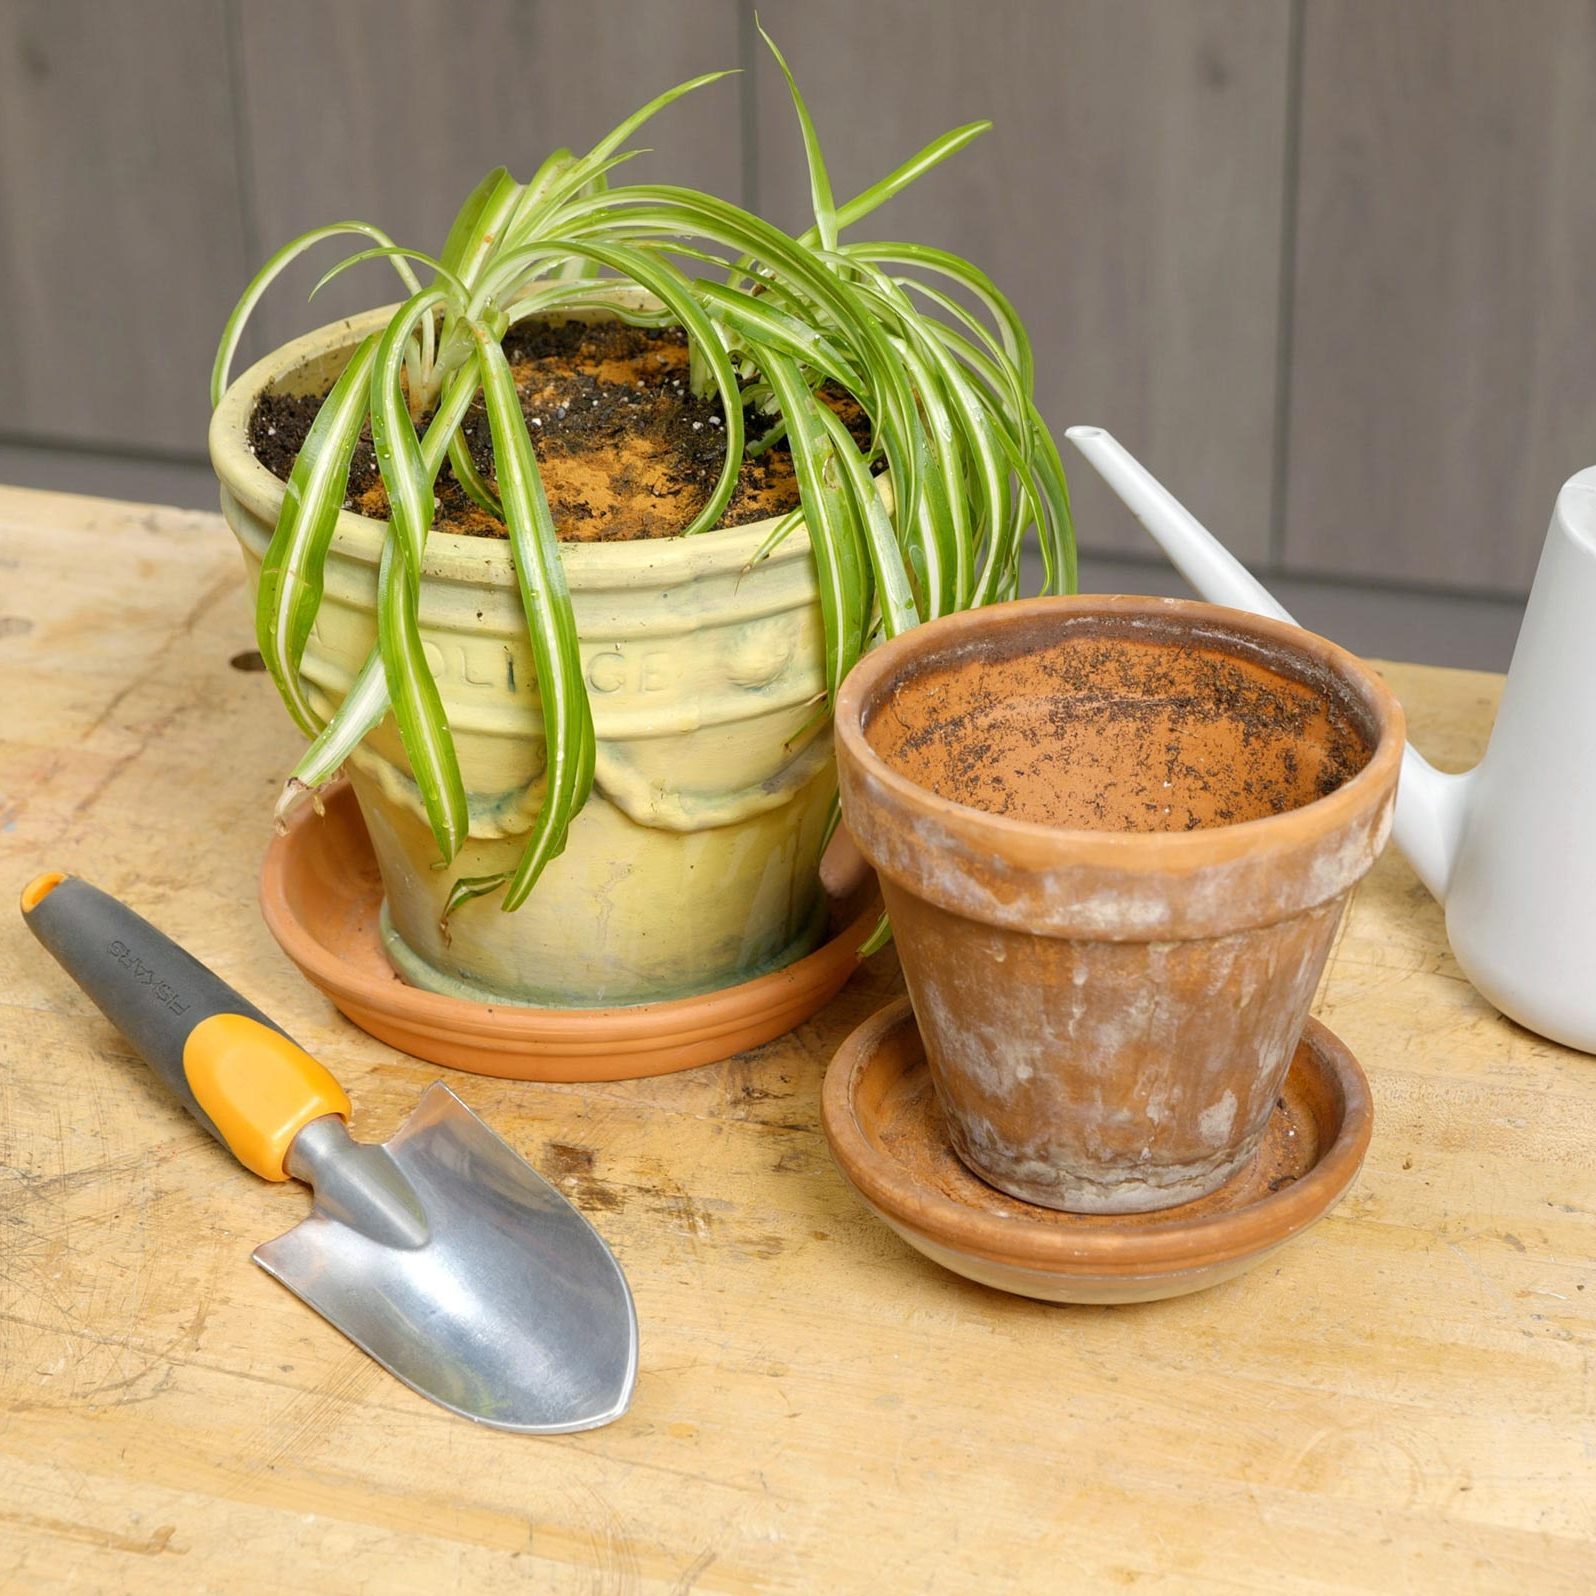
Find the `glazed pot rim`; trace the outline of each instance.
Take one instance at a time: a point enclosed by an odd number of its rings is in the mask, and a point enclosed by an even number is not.
[[[1390,789],[1404,752],[1405,723],[1401,706],[1379,675],[1359,658],[1329,640],[1291,624],[1240,610],[1193,600],[1133,595],[1080,594],[1023,599],[950,614],[904,633],[866,654],[845,679],[832,717],[839,752],[881,794],[963,842],[1026,867],[1043,869],[1063,863],[1142,873],[1180,872],[1263,852],[1293,848],[1348,823]],[[1375,741],[1364,767],[1330,793],[1278,814],[1186,831],[1139,832],[1067,827],[1000,815],[944,797],[901,773],[878,754],[865,735],[865,714],[891,682],[918,661],[947,655],[989,633],[1023,625],[1041,615],[1088,615],[1170,622],[1244,636],[1306,659],[1347,685],[1375,723]]]
[[[214,471],[224,490],[269,527],[276,522],[287,486],[248,447],[248,425],[260,393],[318,359],[354,345],[361,337],[387,324],[397,306],[381,306],[319,327],[278,346],[232,379],[215,409],[208,430],[208,447]],[[785,515],[698,534],[609,542],[560,542],[563,567],[575,580],[600,576],[610,586],[644,586],[692,578],[704,571],[707,555],[714,566],[734,569],[749,565]],[[433,529],[428,535],[422,570],[428,578],[509,585],[516,579],[507,541]],[[340,508],[331,547],[339,554],[376,565],[390,523]],[[779,563],[811,555],[807,528],[802,520],[760,563]],[[619,302],[644,303],[652,296],[618,285],[613,297]],[[583,319],[594,312],[555,310],[553,319]]]
[[[905,1187],[897,1164],[868,1137],[855,1112],[858,1081],[873,1064],[878,1047],[895,1029],[914,1022],[909,998],[900,998],[877,1012],[845,1041],[823,1081],[824,1127],[838,1166],[869,1203],[898,1224],[965,1255],[1012,1267],[1132,1278],[1175,1268],[1197,1270],[1274,1247],[1316,1222],[1351,1183],[1366,1156],[1373,1129],[1373,1103],[1367,1080],[1347,1046],[1322,1023],[1309,1016],[1302,1035],[1335,1079],[1341,1094],[1341,1125],[1314,1165],[1302,1177],[1244,1207],[1187,1218],[1159,1219],[1155,1211],[1122,1215],[1123,1227],[1100,1223],[1073,1229],[1042,1227],[1030,1220],[980,1211],[928,1186]],[[994,1189],[994,1200],[1029,1206]]]

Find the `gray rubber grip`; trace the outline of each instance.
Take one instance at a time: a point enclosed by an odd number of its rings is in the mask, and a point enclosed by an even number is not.
[[[191,1115],[224,1146],[223,1137],[195,1099],[183,1071],[184,1045],[195,1026],[215,1013],[241,1014],[286,1035],[278,1026],[179,945],[112,896],[82,880],[68,876],[23,916],[32,932],[160,1077]]]

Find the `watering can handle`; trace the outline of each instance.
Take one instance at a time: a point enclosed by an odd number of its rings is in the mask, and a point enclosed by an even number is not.
[[[194,1118],[254,1173],[275,1181],[287,1180],[287,1152],[301,1128],[328,1113],[349,1119],[350,1100],[330,1073],[269,1019],[198,960],[117,899],[78,878],[51,871],[35,878],[22,892],[21,911],[30,930],[126,1038]]]

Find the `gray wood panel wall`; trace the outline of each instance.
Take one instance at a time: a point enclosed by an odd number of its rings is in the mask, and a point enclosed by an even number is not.
[[[524,179],[559,145],[585,150],[655,94],[701,73],[739,65],[740,26],[737,0],[672,0],[667,6],[639,5],[633,0],[585,0],[580,4],[487,0],[445,5],[436,0],[277,0],[240,9],[244,131],[259,255],[312,226],[350,216],[374,221],[398,240],[432,251],[440,247],[458,205],[487,170],[502,163]],[[626,181],[681,181],[742,200],[742,86],[736,78],[706,86],[662,113],[637,141],[660,150],[629,164]],[[292,284],[263,304],[262,330],[271,343],[351,310],[399,297],[399,281],[382,262],[327,288],[310,311]],[[412,109],[394,104],[393,87],[419,66],[425,97]],[[333,253],[292,280],[306,291],[338,256]]]
[[[225,14],[207,0],[163,0],[150,10],[76,0],[7,0],[0,8],[0,289],[5,357],[0,372],[0,436],[191,455],[203,452],[210,346],[251,267],[239,193]]]
[[[1596,456],[1596,9],[1586,0],[767,0],[763,0],[762,18],[786,47],[827,143],[839,192],[859,188],[945,127],[985,114],[998,128],[867,226],[951,245],[987,266],[1025,313],[1037,344],[1042,405],[1056,428],[1081,419],[1111,426],[1244,555],[1265,569],[1457,591],[1523,591],[1559,481]],[[209,360],[223,316],[252,267],[283,238],[318,221],[362,215],[421,245],[436,244],[464,191],[495,161],[527,173],[554,143],[586,144],[667,83],[722,65],[746,69],[660,118],[649,165],[800,225],[807,186],[785,87],[758,47],[749,0],[287,0],[7,1],[0,9],[0,293],[8,358],[0,385],[0,459],[67,449],[137,459],[202,460]],[[304,306],[317,264],[269,301],[253,348],[392,293],[379,266]],[[1143,537],[1082,469],[1072,473],[1084,546],[1104,553],[1144,553]]]
[[[1596,5],[1575,0],[1341,0],[1308,6],[1304,17],[1300,166],[1283,557],[1292,568],[1514,592],[1527,586],[1558,486],[1575,470],[1596,461]]]
[[[1024,316],[1037,348],[1039,400],[1054,428],[1085,420],[1108,427],[1156,466],[1244,557],[1269,556],[1290,9],[1278,0],[1017,0],[939,7],[933,28],[922,0],[793,0],[761,14],[779,36],[832,158],[838,196],[857,192],[946,128],[986,116],[995,129],[866,224],[871,236],[924,238],[962,252],[990,271]],[[808,193],[803,150],[783,83],[765,79],[758,99],[758,203],[784,226],[802,222]],[[1098,549],[1144,547],[1145,536],[1083,468],[1071,482],[1083,541]]]

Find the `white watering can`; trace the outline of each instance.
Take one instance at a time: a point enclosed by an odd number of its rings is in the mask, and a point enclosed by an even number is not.
[[[1452,953],[1477,990],[1508,1017],[1557,1042],[1596,1054],[1596,475],[1596,466],[1575,474],[1559,493],[1490,741],[1479,766],[1465,774],[1442,774],[1409,745],[1403,761],[1392,836],[1427,888],[1444,904]],[[1081,426],[1066,434],[1151,534],[1188,582],[1207,600],[1292,622],[1292,618],[1242,565],[1110,435],[1100,428]]]

